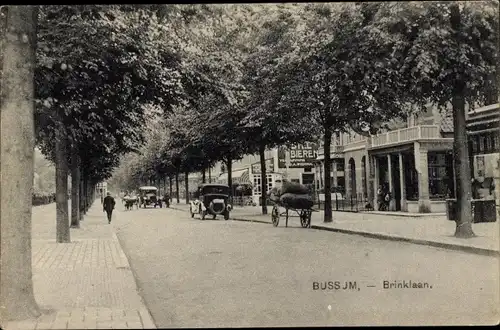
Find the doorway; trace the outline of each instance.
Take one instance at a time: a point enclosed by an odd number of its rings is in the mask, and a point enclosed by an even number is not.
[[[399,160],[398,155],[384,155],[379,157],[378,156],[379,176],[379,186],[384,186],[389,187],[389,179],[392,184],[392,191],[395,208],[395,211],[401,211],[401,188],[400,181],[401,183]],[[391,178],[389,178],[389,165],[390,160],[391,174]]]

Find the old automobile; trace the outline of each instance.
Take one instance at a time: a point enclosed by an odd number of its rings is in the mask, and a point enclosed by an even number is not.
[[[194,195],[194,200],[190,202],[190,213],[193,218],[195,214],[199,214],[201,219],[204,220],[207,215],[212,215],[214,220],[219,215],[223,215],[225,220],[228,220],[232,207],[229,201],[229,186],[221,184],[203,184],[198,186],[198,188]]]
[[[140,200],[140,206],[144,208],[148,207],[149,206],[154,206],[155,208],[158,206],[162,206],[157,195],[158,188],[151,186],[143,186],[139,188]]]

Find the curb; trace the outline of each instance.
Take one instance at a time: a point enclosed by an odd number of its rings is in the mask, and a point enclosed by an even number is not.
[[[447,213],[422,213],[420,214],[409,214],[401,215],[401,216],[410,218],[414,218],[433,217],[445,217]],[[363,212],[358,212],[361,214],[368,215],[387,216],[395,216],[389,212],[380,213],[376,213],[372,211],[365,211]],[[399,214],[396,215],[400,216]]]
[[[487,256],[500,257],[500,251],[482,248],[446,243],[420,239],[415,239],[398,236],[391,236],[391,235],[375,233],[337,228],[326,227],[319,225],[311,225],[311,229],[335,232],[346,234],[363,236],[375,239],[405,242],[414,244],[441,248],[475,254]],[[231,218],[230,220],[249,222],[268,224],[272,223],[268,221],[247,219],[241,218]],[[181,211],[186,211],[175,207],[174,209]]]
[[[361,236],[377,239],[386,240],[406,242],[415,244],[435,247],[459,251],[481,255],[499,257],[500,255],[500,251],[474,247],[433,241],[409,238],[405,237],[388,235],[368,232],[358,231],[336,228],[315,225],[311,225],[311,228],[321,230]]]
[[[128,265],[128,269],[131,273],[134,279],[136,291],[140,298],[143,306],[140,310],[138,310],[141,320],[144,329],[157,329],[153,318],[147,306],[145,300],[141,294],[141,292],[137,278],[138,278],[130,263],[129,259],[124,250],[121,242],[116,233],[116,229],[113,227],[113,240],[116,239],[120,248],[121,252],[126,260]]]
[[[249,219],[237,218],[230,218],[230,220],[239,221],[248,222],[252,222],[266,224],[272,224],[272,223],[268,221],[258,220]]]
[[[228,220],[240,221],[247,222],[251,222],[267,224],[271,224],[272,223],[268,221],[258,220],[247,219],[239,218],[232,218],[232,217]],[[170,208],[175,210],[184,212],[188,210],[185,210],[180,208],[176,208],[171,206]]]

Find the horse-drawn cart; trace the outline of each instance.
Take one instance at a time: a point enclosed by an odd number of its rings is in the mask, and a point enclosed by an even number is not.
[[[312,208],[314,204],[312,197],[306,187],[297,183],[291,183],[284,181],[282,187],[276,187],[271,190],[270,195],[270,200],[274,203],[271,216],[273,226],[277,227],[281,217],[285,217],[285,226],[288,227],[288,221],[290,217],[298,217],[303,228],[311,228],[311,220],[312,212],[316,212]],[[296,215],[291,215],[290,212],[298,214]]]
[[[279,223],[281,217],[285,217],[285,226],[288,227],[288,221],[290,217],[299,217],[302,228],[311,228],[311,220],[312,212],[317,212],[311,208],[301,209],[293,208],[278,202],[275,202],[271,213],[272,221],[273,226],[277,227]],[[298,215],[290,215],[290,211],[294,212]],[[280,208],[284,208],[284,211],[280,212]]]

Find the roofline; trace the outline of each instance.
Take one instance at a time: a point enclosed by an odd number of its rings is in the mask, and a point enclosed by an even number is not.
[[[142,186],[138,188],[138,189],[142,190],[140,189],[145,190],[158,190],[158,188],[153,186]]]
[[[500,103],[497,103],[493,104],[485,106],[469,111],[468,112],[469,115],[472,115],[484,112],[487,112],[495,109],[500,107]]]
[[[230,187],[226,184],[216,183],[203,183],[198,185],[199,187],[204,186],[209,186],[207,185],[214,186],[220,186],[229,188]]]

